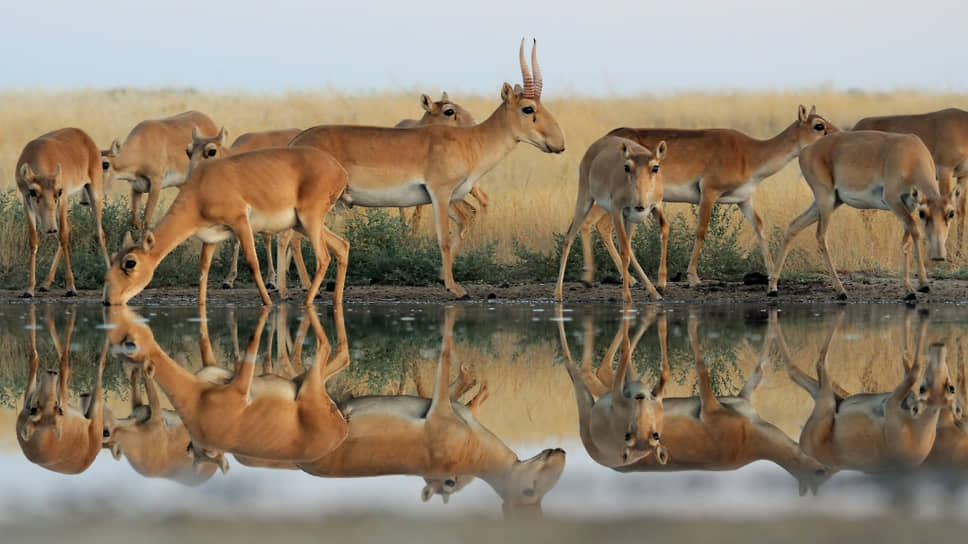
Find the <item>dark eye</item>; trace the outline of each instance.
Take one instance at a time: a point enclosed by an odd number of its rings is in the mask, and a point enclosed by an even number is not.
[[[32,198],[37,198],[38,196],[38,194],[36,190],[32,189],[30,189],[29,193]]]
[[[452,109],[448,109],[443,112],[444,116],[453,116],[455,113],[456,112]]]
[[[630,172],[631,170],[631,168],[629,164],[625,164],[624,167],[625,172]]]
[[[448,487],[454,487],[456,486],[456,482],[455,481],[451,479],[447,479],[446,481],[445,479],[444,485]]]
[[[948,212],[947,217],[949,219],[953,219],[955,215],[955,214],[954,210],[952,210]]]
[[[58,406],[57,409],[57,414],[63,416],[64,414],[64,412],[61,406]]]
[[[186,154],[190,159],[192,156],[192,150],[189,148],[187,148],[186,150]]]
[[[825,130],[825,126],[821,123],[818,123],[813,126],[813,128],[817,131],[823,131]]]
[[[919,389],[919,393],[922,394],[926,393],[926,388],[923,384]]]
[[[523,491],[523,495],[527,497],[533,497],[534,495],[535,494],[533,489],[526,489]]]
[[[919,216],[921,219],[925,219],[926,215],[925,211],[922,209],[923,210],[919,210]]]
[[[955,393],[955,388],[954,386],[949,384],[947,388],[950,395]]]
[[[630,433],[626,433],[624,437],[624,439],[626,442],[631,440],[632,437]]]
[[[110,436],[110,431],[107,429],[103,429],[103,430],[102,434],[103,438],[109,438]]]
[[[216,154],[216,149],[214,148],[209,148],[211,149],[207,149],[205,155],[210,158],[215,156]]]
[[[104,170],[108,170],[110,167],[110,163],[107,161],[102,161],[102,169]]]
[[[30,410],[30,415],[36,415],[38,412],[38,408],[36,407],[31,407]]]
[[[124,269],[128,270],[133,269],[136,267],[136,260],[132,259],[127,259],[123,264]]]
[[[919,408],[916,406],[915,405],[912,409],[912,414],[916,416],[919,412]]]
[[[658,173],[659,169],[659,165],[654,165],[652,168],[652,173]]]
[[[59,189],[57,195],[59,197],[61,197],[63,192],[63,189]]]
[[[532,106],[524,106],[521,111],[525,114],[530,115],[534,114],[535,110]]]

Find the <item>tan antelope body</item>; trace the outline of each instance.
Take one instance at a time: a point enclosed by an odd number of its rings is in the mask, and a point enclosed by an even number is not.
[[[802,148],[839,129],[817,114],[814,107],[809,112],[801,105],[798,112],[798,119],[776,136],[766,140],[758,140],[732,129],[711,129],[693,130],[650,128],[637,129],[621,128],[613,130],[609,135],[627,138],[653,150],[664,139],[670,149],[662,164],[664,202],[679,202],[699,205],[695,244],[688,269],[689,286],[697,286],[700,282],[697,270],[698,257],[710,220],[714,203],[735,204],[753,228],[760,242],[767,271],[772,273],[773,266],[763,229],[763,224],[753,205],[753,193],[760,182],[778,171],[801,152]],[[660,273],[659,289],[665,288],[664,279]],[[666,267],[662,262],[660,270]]]
[[[394,128],[412,128],[431,125],[472,126],[478,123],[470,113],[457,103],[450,101],[447,93],[443,91],[441,100],[435,102],[426,94],[421,95],[421,104],[425,112],[419,120],[413,119],[404,119],[396,124]],[[464,199],[451,204],[451,217],[458,223],[460,240],[465,239],[477,210]],[[488,196],[475,184],[471,189],[470,195],[476,198],[482,206],[482,210],[486,213],[488,202]],[[426,205],[416,206],[410,221],[412,230],[415,234]],[[403,207],[400,212],[403,217]]]
[[[843,319],[841,310],[819,355],[816,366],[818,376],[816,380],[792,366],[788,348],[780,335],[781,348],[791,379],[814,398],[815,406],[801,432],[800,443],[804,451],[835,470],[847,469],[874,472],[916,469],[927,458],[934,444],[940,414],[945,407],[950,407],[954,396],[954,388],[950,383],[942,345],[932,345],[929,350],[929,364],[923,367],[921,349],[928,318],[923,318],[916,344],[913,364],[909,364],[908,341],[911,311],[905,318],[903,361],[905,368],[904,378],[891,393],[868,393],[844,396],[832,381],[826,367],[829,347]]]
[[[631,140],[606,135],[592,144],[586,152],[581,162],[579,172],[579,187],[574,216],[564,240],[555,297],[559,302],[562,298],[562,287],[568,255],[575,236],[585,223],[585,219],[592,207],[597,206],[609,214],[613,228],[617,231],[621,250],[619,267],[623,280],[623,299],[626,303],[631,302],[629,265],[632,260],[631,238],[634,231],[633,225],[642,222],[650,215],[655,215],[661,224],[665,222],[660,208],[663,197],[663,175],[660,171],[660,163],[666,152],[666,143],[662,141],[655,145],[655,153]],[[662,298],[636,261],[635,265],[652,297],[657,300]],[[611,255],[616,256],[616,251],[609,232],[606,236],[603,232],[603,240]],[[663,245],[663,257],[660,261],[665,262]]]
[[[46,292],[53,283],[58,263],[62,253],[64,258],[67,296],[77,295],[71,264],[69,242],[68,197],[80,192],[82,204],[90,206],[94,214],[98,240],[107,266],[109,262],[102,225],[102,211],[104,192],[104,184],[100,154],[93,140],[82,130],[75,128],[65,128],[50,132],[30,141],[21,152],[15,168],[16,183],[24,201],[30,251],[28,266],[29,270],[28,282],[23,297],[33,297],[36,286],[36,255],[39,244],[38,230],[46,234],[58,234],[60,243],[54,256],[47,278],[39,289]]]
[[[502,89],[502,102],[487,120],[471,127],[431,126],[416,128],[395,128],[352,126],[319,126],[305,130],[291,141],[290,145],[308,145],[331,153],[349,173],[349,185],[343,197],[345,204],[372,207],[406,207],[433,203],[438,242],[442,255],[442,275],[446,288],[458,297],[467,297],[467,291],[453,280],[454,247],[451,243],[447,212],[451,204],[464,198],[479,178],[492,169],[520,142],[527,142],[546,152],[561,153],[564,149],[564,137],[554,117],[541,103],[541,76],[532,50],[533,79],[528,73],[522,45],[520,52],[524,88],[505,83]]]
[[[951,409],[942,411],[939,417],[935,441],[930,453],[923,463],[924,467],[946,470],[964,470],[968,465],[968,428],[966,428],[966,401],[968,394],[965,371],[964,350],[960,346],[957,355],[957,396],[953,403]]]
[[[346,187],[347,173],[330,155],[305,147],[259,149],[213,161],[204,161],[196,166],[154,233],[148,233],[140,245],[125,243],[107,274],[103,298],[105,305],[124,304],[148,284],[159,262],[181,242],[194,235],[202,240],[199,304],[205,305],[207,290],[207,277],[216,244],[234,234],[241,242],[264,304],[272,303],[262,279],[254,244],[253,232],[279,232],[294,228],[308,236],[317,257],[315,276],[306,296],[305,303],[310,304],[317,293],[330,260],[328,248],[335,250],[338,267],[334,302],[341,303],[348,253],[348,243],[325,227],[323,221]]]
[[[131,388],[131,413],[127,418],[116,419],[109,410],[105,411],[102,445],[117,460],[124,456],[135,471],[148,478],[164,478],[191,486],[199,485],[209,479],[219,467],[217,463],[197,465],[189,449],[191,439],[187,429],[176,412],[163,409],[154,380],[146,377],[144,383],[148,404],[142,402],[138,380],[142,370],[136,368],[132,370]],[[227,468],[227,464],[222,463],[223,473]]]
[[[202,160],[214,158],[221,158],[246,152],[274,147],[286,147],[291,139],[300,132],[300,129],[285,129],[246,133],[238,137],[230,147],[226,147],[228,135],[223,126],[215,136],[206,138],[193,129],[191,140],[186,149],[190,161],[188,172]],[[276,273],[272,257],[271,247],[272,233],[263,233],[268,271],[265,283],[267,289],[276,290]],[[222,289],[231,289],[238,274],[238,259],[241,243],[235,237],[232,261],[229,273],[223,281]],[[310,282],[301,253],[296,246],[295,261],[303,287],[308,289]],[[290,230],[280,235],[278,252],[282,256],[288,247],[292,231]],[[278,287],[281,297],[287,298],[288,290],[284,280]],[[279,260],[281,266],[284,260]]]
[[[16,426],[17,439],[23,453],[28,460],[51,471],[67,474],[77,474],[86,470],[93,462],[101,448],[103,397],[102,377],[107,354],[107,345],[103,348],[98,364],[94,393],[81,396],[81,405],[79,409],[68,404],[68,390],[70,382],[70,346],[75,317],[72,312],[68,317],[67,332],[63,346],[58,342],[52,319],[48,314],[47,325],[60,357],[59,371],[47,371],[38,376],[39,357],[36,348],[35,311],[32,306],[29,311],[31,346],[27,384],[24,396],[24,405],[17,417]]]
[[[298,463],[301,469],[313,475],[331,477],[374,476],[396,474],[422,476],[426,478],[449,478],[455,474],[478,477],[487,482],[503,500],[505,513],[539,511],[542,498],[557,482],[564,467],[565,453],[559,449],[548,449],[528,460],[520,461],[515,453],[496,436],[477,421],[470,409],[450,399],[448,383],[452,357],[455,349],[452,332],[456,308],[447,308],[443,332],[443,341],[432,399],[409,396],[369,396],[351,400],[341,406],[349,422],[349,433],[342,445],[328,455],[309,463]]]
[[[843,203],[855,208],[890,210],[902,223],[905,229],[901,245],[904,255],[904,283],[909,299],[917,298],[910,281],[909,241],[912,243],[922,292],[929,292],[927,276],[920,252],[921,223],[932,260],[944,260],[946,256],[945,242],[947,238],[949,222],[954,218],[955,210],[950,200],[958,195],[940,193],[929,151],[917,136],[873,131],[853,131],[833,134],[804,149],[799,159],[802,172],[814,195],[814,203],[789,224],[775,272],[771,276],[768,295],[776,296],[777,283],[793,238],[806,227],[816,222],[818,246],[841,299],[846,299],[846,292],[832,263],[826,243],[826,233],[833,212]],[[921,219],[916,219],[912,212],[916,212]]]
[[[921,139],[930,152],[934,164],[941,194],[949,194],[957,185],[960,198],[955,202],[959,216],[958,225],[959,229],[957,240],[960,245],[964,239],[964,230],[966,210],[966,197],[968,197],[968,112],[954,108],[921,114],[882,116],[863,118],[854,125],[853,130],[872,130],[890,132],[915,134]]]
[[[153,377],[162,388],[188,430],[195,456],[212,457],[211,452],[228,452],[256,458],[292,461],[310,461],[326,455],[343,441],[347,433],[347,425],[340,411],[325,392],[325,366],[348,363],[347,357],[340,356],[346,350],[341,345],[334,360],[326,361],[330,348],[314,311],[307,312],[306,319],[313,319],[318,342],[315,363],[300,384],[282,378],[265,380],[254,379],[254,362],[268,309],[264,308],[251,340],[231,379],[224,384],[212,384],[212,377],[192,374],[171,359],[155,341],[150,329],[138,321],[128,309],[119,309],[112,314],[111,321],[117,327],[108,331],[112,342],[120,347],[125,358],[143,366],[146,376]]]
[[[187,111],[167,118],[142,121],[133,128],[122,145],[115,139],[109,149],[101,152],[107,179],[125,181],[131,184],[132,227],[146,232],[151,226],[151,219],[163,188],[184,184],[189,161],[185,154],[185,145],[191,141],[192,130],[197,128],[202,135],[216,135],[217,127],[209,117],[197,111]],[[139,222],[137,217],[141,195],[148,193],[148,198],[144,212],[143,220]]]
[[[642,320],[633,340],[629,340],[629,322],[624,319],[604,357],[597,376],[591,373],[591,357],[594,345],[594,325],[591,314],[585,315],[585,342],[581,369],[576,368],[569,349],[559,305],[558,316],[559,335],[567,369],[573,384],[578,406],[580,435],[587,452],[599,464],[612,468],[631,463],[654,454],[660,464],[668,461],[667,452],[660,442],[663,430],[663,393],[669,374],[665,337],[666,327],[666,315],[662,314],[659,321],[659,335],[662,354],[662,364],[659,382],[651,392],[643,381],[633,381],[628,378],[631,355],[644,332],[657,317],[653,310]],[[622,351],[618,369],[613,375],[611,367],[620,343]]]

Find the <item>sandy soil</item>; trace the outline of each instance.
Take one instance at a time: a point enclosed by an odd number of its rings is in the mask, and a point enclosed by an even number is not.
[[[760,283],[746,285],[742,282],[707,281],[698,289],[689,288],[687,283],[670,283],[665,291],[664,300],[671,303],[721,303],[808,302],[819,303],[836,302],[835,292],[828,281],[780,282],[778,298],[765,297],[766,285]],[[425,287],[372,285],[368,286],[347,286],[343,301],[356,303],[379,302],[436,303],[454,301],[454,297],[441,285]],[[471,297],[468,302],[551,302],[555,285],[549,283],[505,285],[464,284]],[[901,281],[896,278],[879,278],[860,275],[844,276],[843,280],[851,303],[891,303],[903,301],[905,292]],[[931,281],[929,293],[918,293],[918,301],[929,303],[968,303],[968,280],[937,279]],[[81,290],[77,297],[65,298],[63,287],[47,293],[39,293],[32,299],[21,299],[22,292],[17,290],[0,290],[0,302],[73,303],[101,302],[101,290]],[[564,295],[566,303],[593,302],[621,302],[621,285],[601,284],[588,288],[578,283],[567,283]],[[156,304],[194,304],[197,299],[197,287],[149,288],[129,303],[133,305]],[[209,306],[232,304],[260,304],[260,299],[254,286],[224,290],[216,284],[209,287]],[[648,294],[642,289],[632,289],[635,302],[649,302]],[[302,290],[294,288],[290,294],[292,300],[301,302]],[[331,300],[325,293],[319,301],[324,304]],[[273,300],[280,300],[278,293],[273,292]]]

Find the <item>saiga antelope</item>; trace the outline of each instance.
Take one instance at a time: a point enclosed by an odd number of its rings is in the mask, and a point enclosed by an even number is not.
[[[71,380],[70,358],[71,340],[75,319],[74,313],[69,313],[65,338],[63,345],[58,340],[52,317],[48,314],[46,324],[60,360],[59,371],[47,371],[38,376],[39,357],[36,347],[36,319],[35,308],[31,305],[28,319],[31,347],[27,383],[24,395],[24,404],[17,418],[16,425],[17,440],[26,458],[30,461],[52,471],[67,474],[77,474],[86,470],[93,462],[101,448],[103,397],[102,377],[107,355],[107,345],[106,341],[99,359],[94,392],[82,395],[80,409],[68,405],[68,391]]]
[[[493,168],[520,142],[527,142],[545,152],[560,153],[565,149],[564,137],[554,117],[541,102],[542,77],[532,48],[533,74],[528,71],[522,42],[519,54],[524,86],[520,87],[504,83],[501,93],[502,102],[487,120],[471,127],[434,126],[415,128],[395,128],[352,126],[319,126],[305,130],[291,141],[289,145],[308,145],[329,152],[347,169],[350,183],[342,198],[346,204],[373,207],[405,207],[433,203],[436,231],[442,258],[442,278],[447,289],[459,298],[470,298],[466,290],[455,282],[453,275],[454,248],[449,231],[448,212],[450,204],[464,198],[479,178]]]
[[[700,284],[697,268],[699,255],[709,224],[713,205],[717,203],[735,204],[753,228],[761,246],[767,271],[772,274],[773,266],[763,228],[763,223],[753,204],[753,194],[759,183],[779,170],[800,153],[803,148],[829,133],[838,132],[837,128],[828,121],[815,113],[815,106],[808,112],[801,104],[798,110],[798,119],[777,135],[767,140],[758,140],[732,129],[705,129],[699,130],[618,128],[608,134],[629,139],[652,150],[660,141],[665,140],[672,150],[663,161],[663,201],[668,202],[681,202],[699,205],[695,244],[687,271],[690,286],[695,287]],[[660,263],[659,288],[665,288],[665,262]],[[662,254],[666,252],[667,235],[664,235]]]
[[[151,225],[151,219],[163,188],[181,185],[185,181],[188,160],[184,152],[185,146],[191,139],[191,131],[197,127],[203,135],[216,135],[217,127],[209,117],[197,111],[188,111],[162,119],[142,121],[133,128],[121,145],[116,138],[108,149],[100,152],[107,181],[120,180],[131,184],[132,227],[146,233]],[[142,221],[138,222],[141,195],[147,193],[148,197]]]
[[[955,203],[959,217],[958,223],[957,252],[961,252],[961,245],[964,241],[964,235],[968,181],[968,112],[954,108],[947,109],[923,114],[870,117],[862,119],[854,125],[853,130],[873,130],[889,132],[915,134],[923,141],[930,152],[934,163],[941,194],[951,193],[956,186],[960,189]]]
[[[663,395],[665,386],[669,379],[669,370],[666,346],[666,315],[660,314],[658,328],[661,351],[661,369],[658,383],[650,392],[643,380],[634,381],[629,378],[631,355],[643,334],[656,320],[656,311],[651,308],[647,317],[642,319],[633,340],[629,340],[629,320],[623,318],[596,376],[591,372],[591,361],[594,345],[594,325],[591,314],[585,315],[585,338],[581,368],[577,368],[571,356],[559,304],[558,311],[558,328],[565,365],[573,385],[578,407],[580,436],[588,454],[599,464],[612,468],[632,463],[654,454],[657,463],[664,464],[668,461],[667,451],[661,442],[664,422],[663,411]],[[612,365],[620,343],[622,349],[618,370],[612,373]]]
[[[733,470],[758,460],[768,460],[780,466],[797,479],[800,494],[804,495],[808,490],[815,494],[819,485],[828,478],[828,471],[821,461],[812,457],[781,430],[761,417],[752,405],[751,399],[762,379],[763,367],[767,361],[774,334],[772,326],[768,331],[755,368],[737,396],[715,396],[697,335],[698,321],[695,313],[690,313],[687,325],[696,365],[699,393],[698,397],[664,398],[664,422],[662,438],[667,451],[668,462],[661,464],[650,456],[615,469],[622,472],[691,470]]]
[[[346,440],[329,455],[308,463],[298,463],[301,469],[312,475],[331,477],[346,477],[402,474],[422,476],[426,478],[446,478],[456,474],[478,477],[488,483],[502,499],[504,514],[540,512],[542,498],[557,482],[564,468],[565,452],[559,449],[547,449],[532,458],[523,461],[495,435],[479,423],[467,407],[450,399],[448,384],[452,359],[456,350],[453,335],[456,307],[447,307],[442,329],[443,337],[432,399],[409,396],[370,396],[353,399],[343,404],[342,408],[349,422],[349,433]]]
[[[192,129],[191,140],[186,149],[186,153],[189,158],[189,166],[186,176],[190,175],[191,169],[204,159],[221,158],[255,150],[273,147],[286,147],[291,139],[301,131],[297,129],[285,129],[246,133],[240,136],[229,147],[227,132],[223,126],[215,136],[207,137],[200,134],[197,129]],[[262,234],[266,250],[266,259],[268,270],[265,282],[267,289],[272,290],[278,289],[283,298],[288,298],[288,290],[284,280],[276,287],[276,272],[272,257],[271,246],[272,234],[267,232]],[[232,288],[238,273],[238,258],[241,245],[238,238],[234,238],[232,263],[228,274],[220,286],[224,289]],[[298,244],[295,249],[295,262],[303,287],[308,288],[310,284],[309,277]],[[280,235],[277,243],[280,267],[284,262],[283,256],[289,245],[292,231],[288,230]]]
[[[793,366],[792,357],[781,332],[777,328],[779,345],[791,379],[813,397],[815,406],[800,435],[800,444],[804,451],[835,470],[845,469],[872,472],[915,469],[926,459],[934,444],[940,412],[953,403],[954,386],[950,383],[942,345],[932,345],[929,350],[928,365],[923,367],[921,350],[928,320],[926,316],[921,320],[912,364],[908,341],[912,309],[904,317],[904,346],[903,350],[904,378],[891,393],[867,393],[845,396],[837,393],[838,387],[832,382],[827,366],[829,347],[843,320],[844,313],[841,309],[836,318],[816,363],[817,379],[812,378]],[[776,321],[775,312],[771,320]]]
[[[225,472],[229,468],[226,462],[217,463],[197,464],[189,449],[191,441],[188,431],[176,412],[162,408],[158,391],[153,378],[143,377],[147,404],[142,399],[140,382],[142,377],[142,369],[134,367],[131,371],[131,413],[124,419],[115,418],[109,409],[105,409],[103,428],[102,447],[109,450],[116,460],[120,460],[123,455],[135,471],[148,478],[165,478],[190,486],[195,486],[205,482],[220,468]]]
[[[232,378],[225,384],[212,384],[212,376],[195,376],[180,366],[155,341],[151,331],[127,307],[112,311],[111,322],[115,326],[108,334],[125,359],[143,367],[146,376],[153,377],[162,388],[188,430],[192,440],[192,449],[196,457],[212,458],[212,452],[229,452],[257,458],[293,461],[310,461],[325,455],[342,443],[347,433],[347,421],[325,391],[325,380],[348,363],[345,346],[338,346],[336,355],[327,362],[330,347],[314,310],[305,311],[304,318],[311,319],[317,341],[314,364],[299,385],[287,379],[254,380],[255,360],[269,308],[264,308],[243,357],[239,360]],[[341,320],[341,310],[337,309],[337,319]]]
[[[560,301],[563,295],[562,288],[567,260],[574,237],[582,227],[589,212],[594,204],[609,213],[613,227],[617,231],[621,250],[620,270],[623,278],[623,300],[627,303],[631,302],[629,266],[632,256],[631,240],[634,229],[633,224],[641,223],[650,215],[655,215],[664,224],[660,208],[663,196],[663,176],[660,172],[660,163],[666,153],[666,143],[662,141],[655,145],[655,153],[629,139],[606,136],[593,143],[586,152],[580,164],[578,193],[574,215],[563,243],[561,260],[555,294],[555,298]],[[662,298],[635,260],[636,271],[641,275],[653,300]],[[610,232],[602,237],[609,253],[616,254]],[[664,259],[665,244],[663,244],[662,263]]]
[[[105,305],[125,304],[149,283],[159,262],[180,243],[194,235],[202,240],[199,305],[206,305],[207,277],[216,244],[234,234],[240,240],[264,304],[271,305],[272,301],[263,283],[254,243],[253,232],[279,232],[293,227],[308,237],[316,254],[315,275],[305,298],[306,306],[313,302],[330,260],[328,247],[336,252],[337,268],[334,303],[341,304],[349,248],[348,243],[328,229],[322,221],[346,188],[347,172],[328,154],[306,147],[259,149],[215,161],[203,161],[195,167],[156,230],[146,234],[140,245],[133,245],[128,234],[106,277],[103,299]]]
[[[82,130],[75,128],[64,128],[43,135],[29,142],[20,154],[15,169],[16,183],[24,202],[30,252],[28,264],[28,282],[23,297],[33,297],[36,284],[36,255],[39,244],[38,229],[45,234],[58,234],[60,242],[55,254],[47,278],[38,290],[47,291],[53,283],[59,260],[63,253],[65,268],[66,296],[77,295],[71,264],[69,241],[68,196],[81,192],[81,204],[90,206],[94,214],[98,240],[107,266],[110,266],[102,224],[102,211],[104,192],[104,179],[99,152],[93,140]]]
[[[930,453],[923,463],[925,467],[944,470],[957,470],[962,471],[968,467],[968,428],[966,428],[966,399],[968,399],[968,389],[966,389],[965,360],[963,347],[959,345],[956,361],[957,369],[957,395],[950,409],[942,411],[938,421],[936,437]],[[946,357],[945,348],[939,347],[939,357]]]
[[[910,261],[909,248],[911,244],[917,264],[921,292],[929,292],[928,280],[920,251],[921,230],[918,221],[924,227],[929,256],[936,261],[945,260],[949,222],[954,218],[955,210],[952,201],[958,198],[958,186],[949,194],[940,194],[930,153],[921,140],[914,135],[867,131],[852,131],[833,134],[804,149],[799,158],[801,170],[814,195],[814,202],[789,224],[775,272],[771,274],[768,295],[777,296],[777,284],[793,238],[810,224],[817,223],[817,242],[840,299],[846,299],[847,295],[830,257],[826,241],[826,233],[833,212],[843,203],[855,208],[890,210],[904,225],[904,233],[901,243],[904,258],[903,272],[907,299],[917,299],[910,281]]]
[[[421,94],[421,104],[425,112],[419,120],[413,119],[404,119],[396,124],[394,128],[412,128],[431,125],[470,126],[477,124],[476,120],[470,113],[457,103],[450,101],[447,93],[443,91],[441,100],[435,102],[426,94]],[[458,224],[460,241],[465,239],[477,210],[464,199],[450,204],[452,216]],[[482,211],[486,212],[488,203],[488,196],[475,184],[470,191],[470,195],[475,197],[481,205]],[[415,206],[410,222],[413,233],[415,234],[426,205]],[[400,208],[400,213],[403,218],[404,209]]]

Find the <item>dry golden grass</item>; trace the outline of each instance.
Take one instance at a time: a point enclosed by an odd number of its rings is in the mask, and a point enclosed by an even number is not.
[[[760,138],[773,136],[795,119],[797,104],[816,104],[819,112],[840,127],[849,127],[858,119],[867,115],[929,111],[966,102],[964,95],[898,93],[870,94],[816,90],[796,92],[649,95],[627,98],[601,98],[567,97],[547,98],[546,105],[555,114],[566,135],[567,152],[554,157],[523,144],[480,182],[493,201],[489,214],[480,221],[467,242],[471,246],[498,239],[500,257],[509,258],[513,238],[534,249],[547,250],[553,245],[552,233],[565,231],[571,218],[576,190],[577,166],[587,145],[616,126],[730,127]],[[0,94],[0,119],[4,119],[0,139],[0,187],[12,186],[15,161],[24,143],[43,132],[69,125],[85,128],[100,146],[106,147],[114,137],[122,139],[136,122],[192,109],[203,111],[235,135],[248,131],[339,123],[387,125],[419,114],[418,92],[384,92],[357,96],[326,92],[273,95],[195,93],[186,91],[120,91],[7,91]],[[895,271],[900,265],[900,225],[889,213],[846,210],[839,212],[829,231],[834,261],[841,270]],[[759,187],[755,199],[769,231],[776,226],[782,228],[812,200],[795,161]],[[497,83],[493,96],[452,96],[483,121],[499,102]],[[821,271],[812,235],[803,233],[797,242],[811,257],[799,266]],[[0,233],[0,247],[22,240],[21,233]],[[742,243],[752,248],[752,233],[744,226]],[[689,209],[684,205],[670,205],[671,212]],[[114,187],[114,193],[124,194],[127,187]],[[952,264],[964,267],[964,260]]]

